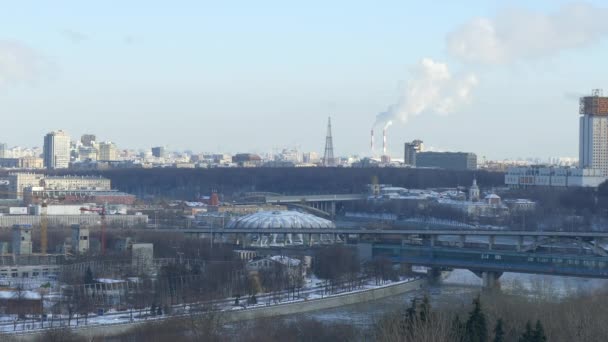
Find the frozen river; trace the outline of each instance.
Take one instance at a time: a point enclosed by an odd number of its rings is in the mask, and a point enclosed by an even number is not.
[[[335,323],[352,324],[361,328],[370,327],[380,317],[385,313],[409,306],[413,298],[420,298],[428,294],[433,306],[451,305],[469,305],[474,297],[481,291],[481,280],[468,270],[454,270],[444,279],[442,284],[437,286],[430,286],[426,289],[383,299],[344,307],[294,315],[282,318],[288,320],[298,320],[304,318],[313,319],[328,323]],[[532,296],[543,296],[547,298],[560,298],[582,292],[591,291],[608,286],[608,280],[600,279],[590,279],[509,273],[505,273],[500,279],[502,291]]]

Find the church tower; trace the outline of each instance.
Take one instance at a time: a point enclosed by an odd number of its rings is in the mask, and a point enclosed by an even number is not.
[[[479,201],[480,197],[480,192],[479,188],[477,184],[476,178],[474,178],[473,181],[472,185],[469,189],[469,199],[471,202],[475,202]]]

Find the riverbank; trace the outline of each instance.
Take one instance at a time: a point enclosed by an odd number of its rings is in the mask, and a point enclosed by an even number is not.
[[[418,290],[424,287],[427,283],[425,278],[418,278],[405,281],[392,283],[370,289],[365,289],[333,295],[322,298],[299,300],[277,304],[227,311],[219,311],[221,322],[230,323],[272,317],[277,317],[335,308],[377,300]],[[80,336],[90,339],[94,337],[109,337],[125,333],[137,327],[157,320],[172,319],[183,317],[185,319],[191,317],[189,314],[179,316],[169,316],[137,322],[124,322],[76,327],[71,328],[73,332]],[[43,334],[46,330],[39,330],[26,333],[9,334],[19,341],[32,341]]]

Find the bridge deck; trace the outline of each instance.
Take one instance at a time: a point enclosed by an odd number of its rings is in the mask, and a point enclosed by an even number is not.
[[[408,263],[420,266],[461,268],[479,271],[512,272],[585,277],[594,278],[608,278],[608,257],[584,255],[536,253],[529,253],[510,251],[495,251],[421,246],[406,246],[379,244],[373,246],[373,255],[378,256],[385,256],[395,261]]]
[[[348,201],[364,200],[367,196],[360,194],[335,194],[333,195],[308,195],[278,196],[265,196],[266,203],[284,203],[307,202],[325,202]]]
[[[251,228],[233,228],[219,229],[199,228],[179,229],[180,232],[191,234],[207,234],[211,233],[216,234],[295,234],[343,234],[364,235],[389,236],[478,236],[539,237],[586,238],[608,238],[608,232],[574,232],[552,231],[518,231],[496,230],[423,230],[419,229],[415,230],[404,230],[390,229],[386,230],[364,229],[321,229],[299,228],[290,229],[277,227],[278,228],[249,229]],[[175,232],[175,229],[161,230],[158,231],[164,231]]]

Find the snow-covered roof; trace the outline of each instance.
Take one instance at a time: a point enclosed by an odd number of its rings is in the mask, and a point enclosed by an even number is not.
[[[300,260],[294,258],[290,258],[286,256],[281,256],[277,255],[275,256],[271,256],[270,259],[274,261],[278,262],[284,265],[292,267],[298,266],[300,264]]]
[[[118,283],[122,283],[126,281],[119,279],[100,278],[99,278],[95,280],[98,281],[96,282],[109,284]]]
[[[335,228],[335,224],[333,222],[316,216],[295,211],[263,211],[243,216],[232,221],[228,224],[227,228],[285,228],[289,229],[296,228],[317,228],[321,229],[326,228]]]
[[[34,291],[22,291],[20,294],[18,291],[10,290],[0,290],[0,299],[17,299],[20,297],[23,299],[27,299],[32,300],[39,299],[41,298],[40,294]]]

